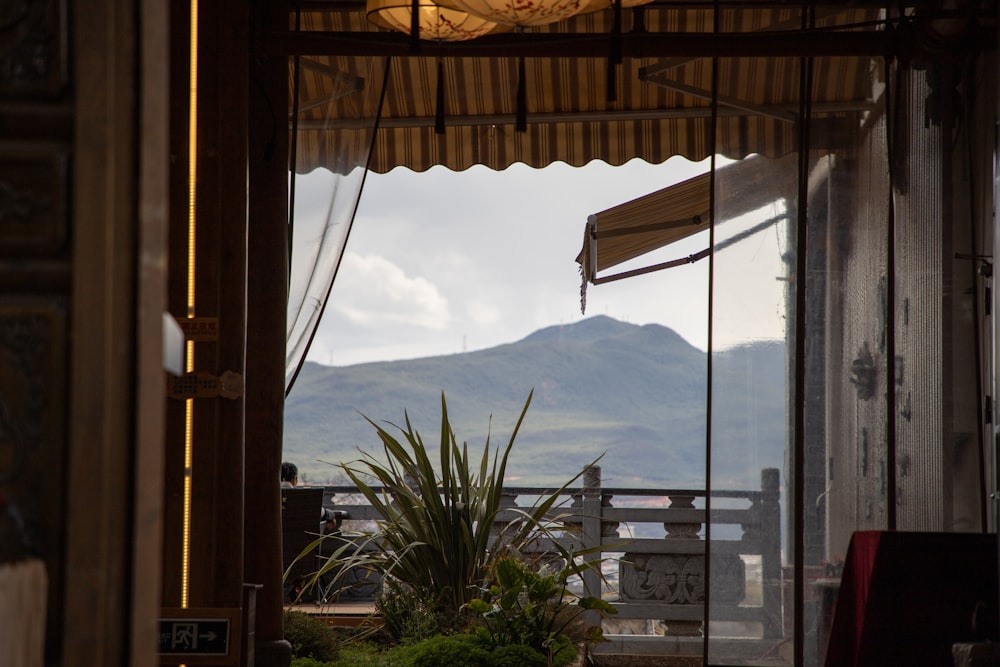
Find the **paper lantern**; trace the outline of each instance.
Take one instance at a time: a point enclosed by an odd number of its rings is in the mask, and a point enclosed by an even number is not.
[[[418,0],[417,5],[418,11],[417,22],[419,38],[424,40],[448,42],[472,40],[491,33],[509,29],[494,22],[468,13],[462,10],[446,7],[430,0]],[[367,0],[366,11],[368,19],[374,24],[410,35],[413,23],[413,2],[409,0]]]
[[[580,13],[587,13],[606,8],[611,5],[611,0],[444,0],[443,4],[500,24],[522,28],[549,24],[563,20]]]

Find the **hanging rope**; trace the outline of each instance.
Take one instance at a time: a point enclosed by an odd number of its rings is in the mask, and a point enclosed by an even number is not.
[[[419,0],[411,0],[410,29],[410,53],[417,54],[420,50],[420,29]]]
[[[617,101],[617,68],[622,62],[622,9],[621,0],[613,0],[613,25],[610,49],[607,66],[607,80],[606,101],[611,102]]]
[[[443,61],[439,58],[437,62],[437,82],[436,99],[435,122],[434,128],[435,134],[441,135],[445,134],[445,94],[444,71]]]
[[[527,128],[527,113],[526,92],[525,69],[525,61],[524,56],[518,56],[518,82],[516,96],[516,117],[515,130],[518,132],[526,132]]]

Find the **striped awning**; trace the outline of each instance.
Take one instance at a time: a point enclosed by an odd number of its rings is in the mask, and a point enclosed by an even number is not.
[[[583,247],[576,261],[580,264],[584,282],[598,282],[597,273],[708,229],[710,222],[710,174],[706,173],[590,216],[585,227]],[[676,260],[680,263],[695,262],[698,256]]]
[[[714,41],[712,11],[656,3],[625,14],[622,63],[610,70],[604,48],[612,31],[612,11],[607,10],[524,31],[542,42],[524,42],[527,130],[515,131],[519,59],[516,51],[486,48],[502,39],[529,39],[523,35],[492,36],[444,49],[426,45],[420,55],[391,55],[387,71],[377,38],[393,36],[365,20],[363,8],[313,11],[302,14],[298,36],[309,45],[297,47],[299,79],[290,84],[298,96],[297,170],[304,173],[322,165],[335,170],[358,164],[372,145],[371,170],[382,173],[401,166],[420,172],[438,164],[459,171],[480,164],[499,171],[518,161],[538,168],[558,160],[578,167],[594,159],[618,166],[635,157],[656,164],[678,154],[697,161],[715,152],[735,159],[753,153],[776,157],[795,150],[795,118],[799,108],[800,58],[794,53],[775,55],[783,35],[795,35],[802,21],[796,9],[729,9],[720,16],[720,31],[731,38],[743,34],[774,39],[757,39],[759,55],[718,59],[718,124],[712,144],[712,58],[659,56],[680,48],[668,40],[687,34],[699,54],[731,42]],[[869,106],[873,88],[871,56],[857,55],[820,55],[815,58],[811,115],[837,124],[856,123]],[[843,9],[818,16],[816,35],[867,32],[875,10]],[[379,130],[370,145],[374,104],[385,70],[388,74]],[[444,133],[435,133],[435,117],[443,111]],[[558,56],[562,37],[568,57]],[[814,147],[823,141],[819,133],[812,138]]]
[[[711,218],[711,173],[705,173],[589,216],[585,226],[583,244],[576,260],[580,265],[583,283],[599,284],[698,261],[708,255],[708,248],[693,254],[652,265],[608,275],[598,275],[609,269],[709,229]],[[717,179],[727,185],[719,189],[717,202],[728,216],[738,216],[766,205],[785,193],[796,193],[797,164],[794,155],[771,161],[757,155],[717,168]],[[821,160],[819,171],[828,168],[828,161]]]

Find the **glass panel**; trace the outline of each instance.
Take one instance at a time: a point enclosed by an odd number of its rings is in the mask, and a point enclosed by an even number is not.
[[[712,664],[758,664],[763,657],[782,665],[790,646],[782,612],[782,553],[787,551],[787,448],[791,438],[791,414],[788,410],[793,332],[796,243],[796,156],[775,159],[757,155],[717,167],[715,190],[715,253],[713,259],[710,475],[709,660]],[[784,122],[759,116],[724,118],[719,125],[720,141],[732,133],[752,131],[776,137],[785,131]],[[720,61],[720,81],[737,81],[743,68],[752,65],[747,59]],[[797,59],[778,63],[796,80]],[[738,90],[719,94],[732,99]]]
[[[715,193],[715,253],[713,266],[711,479],[709,661],[713,664],[823,664],[841,568],[854,530],[887,528],[889,502],[886,397],[891,282],[888,277],[888,173],[885,152],[885,114],[863,101],[867,96],[882,100],[878,69],[845,58],[812,60],[812,97],[808,139],[811,149],[804,173],[806,200],[800,203],[798,153],[774,160],[757,156],[717,169]],[[852,82],[863,93],[856,108],[828,111],[828,96],[848,92]],[[786,73],[783,79],[799,81],[800,59],[787,59],[762,65]],[[781,138],[785,121],[758,121],[757,130]],[[732,73],[748,64],[721,61],[720,82],[735,80]],[[738,503],[754,512],[748,521],[729,511]],[[732,408],[744,394],[755,398],[737,414]],[[734,130],[729,119],[721,118],[719,137]],[[720,99],[736,92],[721,86]]]
[[[892,287],[888,262],[888,173],[885,148],[886,138],[882,73],[879,66],[872,66],[868,86],[877,104],[869,111],[830,114],[814,111],[810,127],[811,152],[808,167],[808,239],[804,322],[802,463],[801,553],[803,652],[807,664],[824,664],[834,603],[852,534],[858,530],[886,529],[889,525],[888,443],[886,381]],[[814,108],[821,108],[822,84],[840,63],[818,58],[814,63]]]

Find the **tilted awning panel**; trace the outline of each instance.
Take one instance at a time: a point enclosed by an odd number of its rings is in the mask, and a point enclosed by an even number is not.
[[[707,255],[707,250],[648,267],[609,276],[598,277],[601,272],[709,229],[711,212],[711,174],[705,173],[589,216],[584,232],[583,247],[575,260],[580,264],[584,283],[598,283],[696,261]],[[733,216],[755,210],[794,190],[797,174],[795,155],[773,160],[756,155],[717,168],[726,183],[738,183],[740,188],[728,187],[717,195],[724,208]]]
[[[581,266],[584,282],[592,282],[599,272],[708,229],[710,222],[710,174],[706,173],[631,201],[589,216],[585,229],[583,247],[576,260]]]

